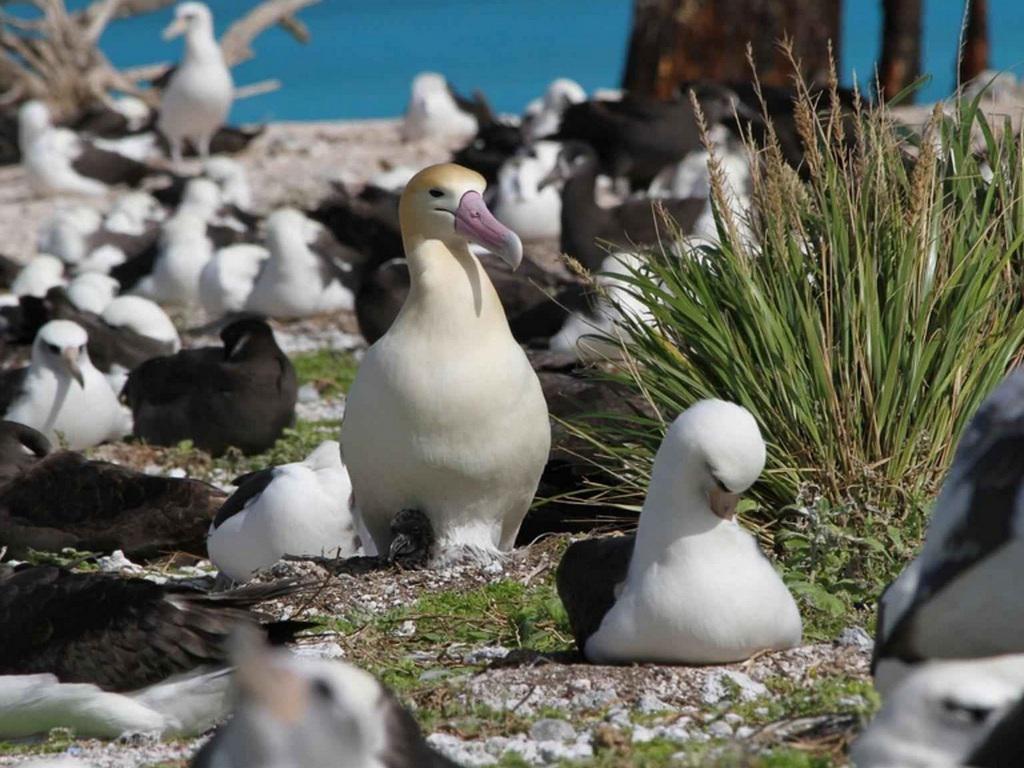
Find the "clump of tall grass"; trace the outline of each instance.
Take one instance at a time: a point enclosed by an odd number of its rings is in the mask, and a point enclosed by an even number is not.
[[[771,129],[753,164],[754,215],[740,222],[729,207],[723,175],[714,158],[710,164],[719,244],[663,247],[646,254],[643,266],[628,268],[624,287],[648,312],[623,312],[620,343],[624,360],[610,375],[646,396],[660,417],[601,418],[578,427],[616,483],[589,490],[603,501],[634,508],[646,490],[651,462],[668,421],[699,398],[716,397],[736,401],[753,411],[769,445],[767,471],[753,491],[772,515],[752,515],[770,533],[782,507],[813,509],[817,501],[874,517],[882,524],[898,523],[907,505],[931,494],[950,462],[956,441],[971,414],[1020,354],[1024,340],[1021,270],[1024,235],[1024,160],[1020,137],[1007,125],[995,131],[975,101],[958,105],[950,117],[937,110],[920,133],[898,127],[887,109],[854,102],[853,109],[843,109],[834,83],[819,99],[798,83],[795,118],[806,161],[799,172],[787,165]]]

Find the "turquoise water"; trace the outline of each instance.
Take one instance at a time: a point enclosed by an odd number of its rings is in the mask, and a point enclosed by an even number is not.
[[[285,84],[281,91],[237,103],[232,116],[236,121],[325,119],[398,115],[403,110],[412,76],[427,68],[445,73],[460,90],[483,89],[500,111],[518,111],[556,76],[574,77],[587,89],[616,86],[620,80],[628,37],[632,0],[326,0],[300,14],[312,33],[312,41],[304,47],[276,28],[256,40],[257,58],[234,70],[239,85],[273,77]],[[952,90],[962,0],[925,0],[924,67],[934,77],[921,94],[926,99],[940,98]],[[105,34],[101,43],[113,61],[124,66],[177,58],[181,42],[163,43],[157,33],[172,17],[170,10],[116,23]],[[862,82],[870,79],[879,49],[881,14],[879,0],[845,0],[841,66],[847,84],[854,69]],[[1024,0],[989,0],[993,66],[1024,71]],[[217,18],[218,32],[253,4],[250,0],[213,0],[210,4]]]

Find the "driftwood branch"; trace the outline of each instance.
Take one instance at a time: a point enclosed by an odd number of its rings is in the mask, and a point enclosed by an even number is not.
[[[165,74],[173,65],[171,62],[160,62],[121,70],[121,74],[125,79],[135,82],[150,82],[156,80]]]
[[[146,14],[158,11],[171,5],[175,4],[178,0],[125,0],[119,9],[117,15],[118,18],[122,18]]]
[[[122,0],[114,12],[114,18],[126,18],[155,12],[174,4],[177,0]],[[95,0],[90,5],[75,14],[86,25],[103,10],[106,0]]]
[[[293,18],[294,14],[306,7],[317,3],[321,0],[265,0],[247,15],[230,26],[220,40],[221,49],[228,66],[234,66],[252,58],[253,54],[250,45],[257,36],[270,27],[280,25],[297,37],[300,42],[304,42],[303,33],[308,37],[308,32],[302,24]]]
[[[101,0],[93,6],[98,6],[96,13],[89,20],[84,35],[86,43],[93,45],[97,43],[101,35],[121,4],[122,0]]]
[[[234,99],[239,100],[269,93],[279,90],[282,84],[279,80],[273,79],[269,79],[236,88],[234,92]]]

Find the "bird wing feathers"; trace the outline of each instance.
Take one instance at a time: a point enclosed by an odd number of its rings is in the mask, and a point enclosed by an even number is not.
[[[564,554],[557,571],[556,580],[558,592],[567,611],[577,645],[582,654],[588,638],[598,630],[604,617],[615,603],[617,586],[625,580],[635,545],[635,535],[587,539],[571,544]]]
[[[0,522],[5,530],[5,542],[15,554],[28,548],[54,550],[67,546],[88,550],[109,551],[120,548],[133,557],[151,557],[167,551],[183,550],[205,555],[205,536],[212,514],[225,496],[216,488],[196,480],[146,475],[127,468],[105,462],[90,461],[75,452],[59,452],[42,459],[0,488]]]
[[[113,574],[75,573],[52,566],[23,567],[0,579],[0,644],[5,649],[0,665],[2,674],[28,674],[45,671],[55,674],[62,682],[91,682],[106,690],[122,691],[138,689],[202,665],[225,663],[225,640],[238,622],[252,622],[251,606],[299,588],[293,581],[254,586],[212,595],[187,587],[161,585],[141,579],[123,579]],[[294,631],[304,627],[295,623]]]

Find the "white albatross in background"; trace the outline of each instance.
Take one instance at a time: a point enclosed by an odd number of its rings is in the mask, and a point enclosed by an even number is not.
[[[124,184],[135,187],[155,170],[150,166],[117,150],[117,143],[90,141],[81,137],[73,131],[53,125],[49,108],[41,101],[31,100],[24,103],[19,110],[19,145],[22,155],[22,165],[34,189],[41,194],[59,194],[63,193],[96,196],[105,194],[111,185]]]
[[[199,300],[208,318],[217,319],[226,315],[243,311],[264,263],[270,256],[269,250],[261,245],[249,243],[237,243],[217,250],[201,271],[199,282]]]
[[[324,441],[305,460],[250,473],[237,480],[238,490],[228,498],[211,523],[207,543],[210,559],[225,576],[235,581],[245,581],[256,571],[270,566],[286,555],[353,556],[358,548],[355,525],[350,509],[351,483],[341,459],[337,441]]]
[[[564,112],[571,105],[585,101],[587,97],[586,91],[574,80],[567,78],[558,78],[549,84],[543,96],[531,102],[525,109],[522,130],[524,137],[530,141],[535,141],[557,133]]]
[[[561,232],[561,183],[542,184],[555,168],[561,148],[560,143],[552,141],[537,141],[522,150],[503,164],[498,172],[498,192],[494,207],[495,216],[524,240],[557,239]]]
[[[262,264],[245,305],[245,310],[265,316],[282,319],[302,318],[321,313],[352,309],[355,301],[353,291],[341,281],[352,278],[352,265],[361,258],[352,251],[338,243],[323,226],[294,209],[286,208],[275,211],[269,216],[266,223],[269,258]]]
[[[476,116],[460,107],[446,79],[440,74],[432,72],[422,72],[414,78],[411,88],[411,95],[404,118],[402,128],[403,137],[407,142],[428,138],[457,141],[469,139],[477,133],[478,123]]]
[[[97,272],[85,272],[72,279],[66,289],[68,298],[78,309],[98,315],[102,314],[105,309],[117,294],[120,286],[117,280],[105,274]]]
[[[200,301],[199,291],[202,271],[214,255],[214,245],[208,230],[221,208],[221,190],[213,180],[201,177],[188,180],[182,200],[175,212],[161,227],[157,256],[152,271],[131,288],[131,293],[149,298],[163,305],[193,306]]]
[[[169,142],[172,163],[180,165],[185,142],[190,141],[203,161],[209,157],[209,148],[212,138],[228,116],[234,97],[233,80],[214,35],[212,14],[205,4],[198,2],[184,2],[175,7],[175,20],[163,31],[163,39],[168,40],[185,34],[185,55],[173,74],[163,94],[157,126]]]
[[[11,284],[10,291],[14,296],[33,296],[39,298],[44,297],[50,288],[66,285],[64,262],[59,259],[44,252],[35,256],[20,270]]]

